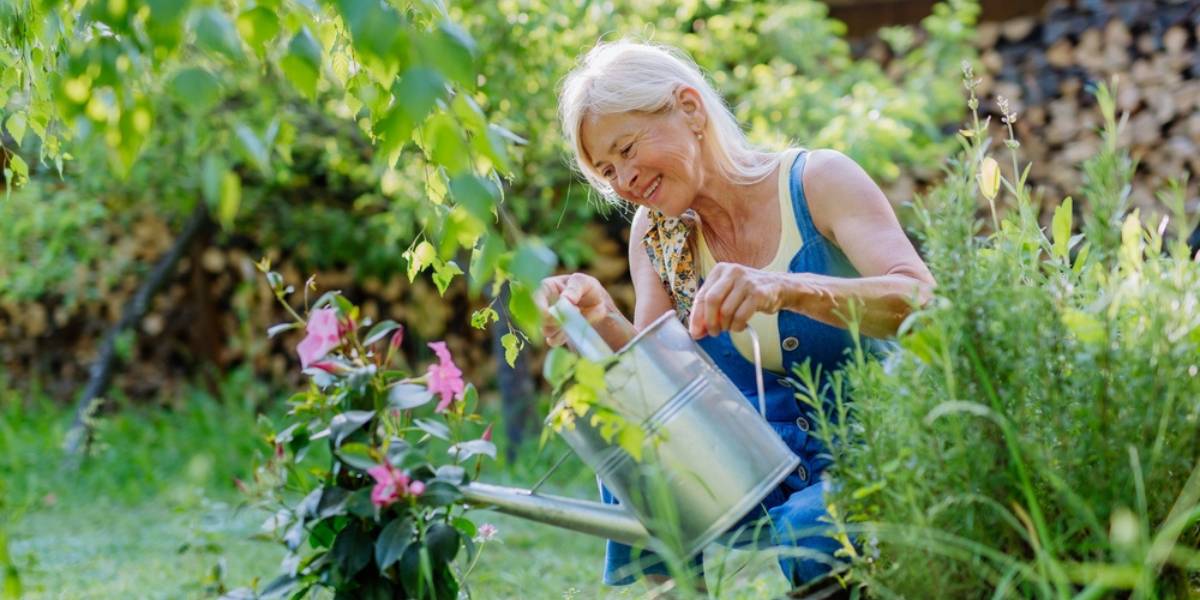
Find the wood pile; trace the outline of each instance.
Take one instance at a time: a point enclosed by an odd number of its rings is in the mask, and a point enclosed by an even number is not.
[[[1014,128],[1021,145],[1020,161],[1033,163],[1030,177],[1035,199],[1040,198],[1044,221],[1065,195],[1079,196],[1083,185],[1079,165],[1100,150],[1102,118],[1090,88],[1101,82],[1117,81],[1117,115],[1126,114],[1128,121],[1121,130],[1120,142],[1138,162],[1130,202],[1147,216],[1164,212],[1155,195],[1167,180],[1190,174],[1189,196],[1193,210],[1198,210],[1196,173],[1200,173],[1200,3],[1196,1],[1139,0],[1051,2],[1040,16],[979,24],[976,44],[982,64],[981,115],[990,115],[997,146],[1006,134],[997,102],[1003,96],[1018,115]],[[888,186],[889,196],[898,202],[911,198],[911,191],[929,183],[909,177]],[[860,52],[877,55],[887,54],[882,41],[870,40]]]

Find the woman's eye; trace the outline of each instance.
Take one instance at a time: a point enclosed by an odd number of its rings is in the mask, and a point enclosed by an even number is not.
[[[606,169],[602,174],[605,178],[610,180],[613,178],[615,171],[611,169]]]
[[[621,156],[625,158],[629,158],[628,157],[632,148],[632,144],[630,144],[626,146],[621,150]]]

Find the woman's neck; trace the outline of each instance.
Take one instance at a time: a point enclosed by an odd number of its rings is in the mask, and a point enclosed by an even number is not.
[[[779,227],[779,219],[767,216],[775,213],[764,209],[775,206],[778,201],[777,193],[776,172],[753,184],[738,184],[722,176],[707,177],[703,189],[690,207],[697,213],[705,240],[715,257],[736,257],[755,262],[767,244],[773,250],[777,244],[778,232],[764,231],[764,227]]]

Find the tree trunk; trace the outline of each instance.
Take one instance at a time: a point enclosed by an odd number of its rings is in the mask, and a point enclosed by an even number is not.
[[[119,321],[110,328],[102,343],[97,357],[89,369],[89,379],[77,403],[73,422],[65,437],[65,466],[72,468],[78,467],[90,443],[93,432],[92,416],[100,406],[117,364],[116,342],[118,337],[124,330],[133,328],[147,312],[155,294],[174,273],[175,268],[183,254],[200,232],[208,228],[211,223],[205,203],[201,199],[172,245],[157,262],[124,310]]]
[[[497,363],[497,383],[501,396],[503,425],[509,443],[505,450],[508,460],[515,458],[516,450],[532,433],[536,435],[538,425],[534,384],[530,370],[528,350],[521,352],[512,368],[507,364],[501,338],[509,332],[508,324],[510,317],[508,310],[509,289],[505,284],[495,304],[499,319],[492,329],[492,354]]]

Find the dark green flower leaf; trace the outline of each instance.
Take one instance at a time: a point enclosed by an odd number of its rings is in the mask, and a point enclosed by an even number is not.
[[[451,562],[457,553],[460,542],[460,535],[457,529],[450,525],[438,522],[431,526],[426,533],[426,545],[429,549],[430,555],[435,564],[443,564]]]
[[[343,440],[348,436],[361,428],[375,417],[376,413],[373,411],[348,411],[334,416],[331,421],[330,428],[335,447],[340,446]]]
[[[444,440],[449,440],[450,432],[448,427],[443,423],[427,419],[416,419],[413,424],[423,431],[434,437]]]
[[[413,539],[414,535],[413,522],[408,518],[398,518],[391,521],[381,532],[375,544],[375,557],[376,563],[381,571],[386,569],[399,560]]]
[[[333,543],[330,553],[340,568],[343,576],[348,579],[352,578],[372,560],[373,541],[356,521],[351,521],[338,534]]]
[[[466,473],[465,469],[458,465],[448,465],[439,466],[436,471],[436,478],[444,480],[456,485],[461,485],[465,479]]]
[[[324,519],[333,516],[343,514],[350,495],[349,491],[339,487],[326,487],[323,491],[317,510],[317,518]]]
[[[365,471],[379,464],[379,461],[374,458],[370,449],[366,444],[356,442],[343,444],[336,452],[337,456],[346,464],[353,468]]]
[[[462,461],[472,456],[479,454],[483,454],[495,459],[496,455],[496,446],[490,441],[480,439],[461,442],[453,445],[448,449],[448,453],[458,461]]]
[[[388,402],[388,406],[393,409],[403,410],[415,408],[426,404],[432,400],[433,394],[425,387],[417,384],[401,383],[393,386],[389,391]]]
[[[407,546],[398,563],[397,568],[401,582],[410,597],[419,598],[425,596],[421,592],[423,585],[421,577],[421,557],[425,548],[424,544],[420,541],[414,541]]]
[[[346,503],[346,512],[355,516],[362,518],[374,518],[377,509],[371,499],[371,487],[365,487],[352,493]]]
[[[478,530],[473,521],[464,517],[458,517],[453,520],[452,523],[457,530],[468,540],[476,535]]]
[[[372,326],[363,342],[363,345],[369,346],[383,339],[402,325],[392,320],[384,320]]]
[[[443,480],[436,479],[426,482],[426,489],[419,499],[422,504],[430,506],[444,506],[452,503],[462,497],[461,492],[457,486]]]
[[[413,447],[406,441],[397,437],[393,437],[389,442],[386,453],[388,462],[393,466],[399,468],[405,457]]]
[[[286,574],[278,577],[267,584],[260,593],[258,598],[267,599],[284,597],[296,587],[299,579],[294,575]]]

